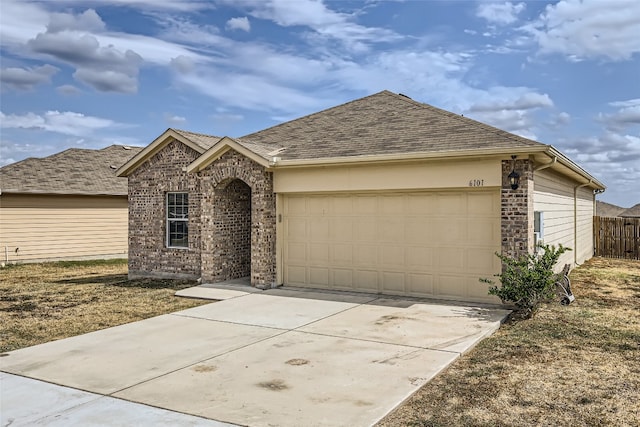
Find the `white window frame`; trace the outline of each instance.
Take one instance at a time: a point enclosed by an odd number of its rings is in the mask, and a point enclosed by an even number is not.
[[[188,221],[189,217],[188,212],[189,209],[188,192],[167,192],[165,199],[165,209],[166,231],[166,248],[183,249],[188,249],[189,234],[188,227]],[[185,223],[186,227],[185,244],[181,245],[171,244],[171,224],[175,223],[180,222]],[[176,217],[174,211],[174,216],[171,218],[170,203],[169,203],[171,195],[184,195],[179,206],[183,208],[182,211],[181,217]],[[186,203],[184,203],[184,198],[186,198]],[[178,206],[175,202],[174,206]]]

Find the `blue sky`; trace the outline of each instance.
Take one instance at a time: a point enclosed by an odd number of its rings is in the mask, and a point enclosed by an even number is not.
[[[640,1],[634,0],[497,2],[485,1],[372,1],[253,0],[239,1],[117,0],[58,0],[54,1],[2,0],[0,7],[1,91],[0,166],[34,156],[46,156],[70,147],[101,148],[111,144],[146,145],[169,127],[217,135],[241,136],[312,112],[387,89],[557,147],[609,187],[599,199],[627,207],[640,202]]]

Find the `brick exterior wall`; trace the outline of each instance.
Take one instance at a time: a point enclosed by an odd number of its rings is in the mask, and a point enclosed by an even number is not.
[[[139,167],[128,177],[129,195],[129,278],[147,277],[200,278],[200,250],[201,246],[200,231],[200,195],[198,177],[192,174],[187,174],[182,169],[199,157],[199,153],[179,142],[173,141]],[[166,192],[189,192],[189,223],[188,248],[175,249],[166,247]]]
[[[520,184],[517,190],[512,190],[509,181],[508,176],[513,169],[513,160],[502,160],[501,215],[501,228],[502,254],[510,256],[518,256],[527,254],[532,252],[534,248],[534,216],[533,199],[534,195],[533,164],[529,159],[515,160],[515,169],[520,175]]]
[[[250,276],[251,272],[251,188],[241,180],[230,178],[220,183],[214,193],[214,215],[213,228],[214,232],[211,242],[213,246],[213,259],[218,260],[213,265],[212,281],[220,281]]]
[[[244,251],[243,247],[238,248],[233,239],[224,238],[234,229],[241,229],[246,218],[241,214],[235,215],[230,207],[232,205],[246,210],[246,204],[240,200],[245,190],[234,180],[239,180],[250,187],[250,218],[251,228],[250,253],[251,285],[261,288],[269,288],[275,285],[276,254],[275,250],[276,216],[275,195],[273,191],[273,177],[271,172],[267,172],[265,168],[235,151],[229,151],[200,173],[202,194],[202,230],[203,240],[201,264],[203,282],[217,282],[233,278],[243,270],[229,261],[235,251]],[[220,210],[218,204],[222,202],[224,207]]]
[[[172,141],[133,172],[129,177],[129,278],[143,277],[202,278],[203,282],[217,282],[250,275],[252,285],[261,288],[270,288],[276,284],[276,200],[273,190],[273,174],[250,159],[232,150],[227,152],[198,174],[189,174],[183,169],[200,156],[198,152],[177,141]],[[521,175],[519,189],[511,190],[507,177],[512,170],[512,160],[502,160],[501,219],[502,253],[511,256],[519,256],[533,251],[533,163],[528,159],[516,160],[516,169]],[[166,248],[166,192],[189,192],[189,248]]]

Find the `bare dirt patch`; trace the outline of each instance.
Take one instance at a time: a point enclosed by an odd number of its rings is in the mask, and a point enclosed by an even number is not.
[[[573,271],[571,277],[576,300],[571,306],[562,306],[556,302],[547,304],[530,320],[508,323],[412,396],[407,402],[381,421],[378,426],[496,426],[583,425],[640,426],[640,286],[640,261],[595,258]]]
[[[13,265],[0,269],[0,353],[110,327],[204,304],[211,301],[178,298],[173,295],[177,290],[196,285],[194,281],[154,280],[149,279],[127,280],[127,260],[100,260],[102,261],[67,262]]]

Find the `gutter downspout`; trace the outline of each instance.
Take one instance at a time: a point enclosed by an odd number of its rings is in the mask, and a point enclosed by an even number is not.
[[[543,164],[534,168],[534,172],[542,170],[550,167],[557,163],[557,156],[553,156],[553,158],[549,163]]]
[[[577,195],[578,189],[584,187],[588,186],[592,184],[591,178],[587,183],[574,186],[574,249],[573,247],[574,255],[574,265],[578,266],[578,250],[577,245],[578,247],[577,240]]]

